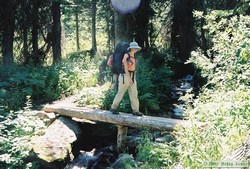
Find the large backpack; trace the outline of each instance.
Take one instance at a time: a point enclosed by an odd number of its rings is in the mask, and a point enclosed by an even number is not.
[[[129,44],[128,42],[121,42],[117,44],[115,48],[115,51],[113,55],[112,65],[111,70],[113,74],[117,74],[124,73],[124,67],[123,69],[122,61],[124,54],[128,52]]]

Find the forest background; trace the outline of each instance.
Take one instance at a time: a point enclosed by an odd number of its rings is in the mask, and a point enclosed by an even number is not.
[[[203,162],[220,160],[247,139],[249,127],[250,99],[249,83],[250,41],[250,16],[250,2],[246,0],[205,0],[201,1],[189,0],[142,0],[138,9],[132,13],[126,14],[121,14],[113,10],[109,1],[98,0],[57,0],[34,1],[24,0],[1,0],[0,5],[0,46],[1,50],[0,83],[0,164],[1,168],[13,168],[20,167],[33,168],[36,164],[26,163],[25,159],[28,155],[29,150],[25,145],[32,135],[36,134],[41,127],[28,117],[25,112],[32,109],[39,109],[39,105],[72,95],[89,86],[104,85],[109,82],[110,71],[106,64],[107,58],[113,51],[115,44],[120,41],[137,41],[142,48],[139,54],[139,66],[138,87],[141,110],[148,115],[164,116],[169,107],[171,86],[173,81],[188,74],[194,75],[197,93],[188,93],[182,98],[187,103],[184,108],[187,116],[190,120],[205,122],[209,125],[202,130],[193,125],[190,129],[181,129],[174,133],[175,140],[167,144],[153,144],[151,137],[147,137],[138,149],[138,160],[143,161],[146,167],[155,166],[170,168],[179,165],[189,168],[204,168]],[[97,104],[104,109],[108,109],[112,100],[114,93],[108,89],[99,96],[90,94],[83,96],[79,103],[83,106],[89,104]],[[121,111],[128,112],[129,102],[126,98],[121,107]]]

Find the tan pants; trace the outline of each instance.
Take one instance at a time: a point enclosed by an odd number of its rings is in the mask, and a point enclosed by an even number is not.
[[[136,77],[134,78],[134,82],[131,86],[129,83],[129,78],[131,77],[127,77],[125,74],[121,74],[120,73],[118,82],[119,80],[118,92],[115,97],[113,101],[113,103],[111,107],[113,109],[117,109],[126,91],[128,90],[129,98],[130,98],[131,106],[133,112],[138,112],[139,110],[139,106],[138,93],[137,88]],[[124,84],[123,81],[123,75],[124,77]]]

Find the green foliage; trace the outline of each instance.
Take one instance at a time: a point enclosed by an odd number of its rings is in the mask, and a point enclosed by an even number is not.
[[[97,72],[94,68],[94,64],[92,64],[89,58],[85,56],[85,58],[72,59],[65,61],[60,64],[47,67],[37,66],[32,65],[22,66],[14,66],[10,69],[6,69],[5,67],[0,67],[0,74],[1,78],[0,85],[0,101],[2,109],[18,109],[24,106],[27,98],[36,104],[43,103],[74,94],[85,87],[94,86],[97,82]]]
[[[245,15],[249,14],[249,9],[250,5],[249,0],[242,0],[238,1],[237,5],[234,10],[235,13],[242,14],[247,14]]]
[[[165,95],[170,88],[171,76],[171,71],[169,68],[165,67],[161,67],[156,69],[152,67],[151,63],[150,63],[149,59],[145,60],[142,59],[138,61],[140,66],[137,75],[137,83],[139,95],[140,105],[141,110],[147,114],[151,114],[155,112],[159,112],[164,99],[166,100],[167,96]]]
[[[111,88],[109,89],[105,91],[104,90],[104,95],[103,95],[101,108],[104,109],[109,110],[111,105],[112,105],[114,99],[116,94],[117,94],[117,90],[115,89],[111,89]],[[125,94],[118,108],[117,109],[118,111],[127,113],[131,113],[131,109],[130,102],[129,98],[128,93],[125,93]]]
[[[43,122],[35,118],[34,114],[27,112],[14,112],[9,110],[14,110],[23,109],[28,110],[32,108],[34,104],[44,103],[59,98],[71,95],[81,90],[85,87],[89,87],[95,85],[97,82],[97,72],[89,57],[78,53],[70,57],[70,59],[59,64],[46,67],[30,65],[22,66],[15,66],[11,69],[7,69],[4,67],[0,67],[1,71],[0,75],[1,79],[0,84],[0,142],[0,168],[37,168],[37,165],[32,163],[27,163],[25,159],[29,157],[31,147],[30,142],[31,137],[40,129],[44,127]]]
[[[1,131],[0,140],[0,168],[4,168],[13,169],[20,168],[33,169],[37,168],[36,163],[27,162],[26,159],[29,157],[31,149],[31,142],[30,138],[36,133],[43,129],[45,125],[42,121],[36,118],[33,113],[27,111],[25,112],[16,112],[8,113],[1,110],[0,123],[0,133]]]
[[[171,80],[172,72],[169,67],[163,66],[159,67],[161,68],[155,69],[154,69],[150,61],[150,59],[146,59],[138,58],[138,65],[139,65],[136,76],[137,81],[138,95],[139,100],[140,104],[140,111],[141,111],[145,114],[151,114],[162,111],[161,110],[161,106],[165,104],[166,104],[167,100],[168,100],[167,93],[170,89]],[[117,92],[116,90],[111,89],[107,91],[106,90],[103,100],[103,104],[102,108],[105,109],[109,109]],[[120,104],[118,110],[124,112],[131,112],[131,109],[129,97],[127,92],[126,91],[125,95]]]
[[[100,104],[100,100],[99,102],[100,97],[98,97],[97,93],[92,92],[94,91],[90,91],[85,93],[80,97],[80,98],[78,102],[78,105],[82,107],[87,106],[93,105],[97,105]]]
[[[209,59],[202,55],[201,51],[194,52],[191,61],[201,68],[203,76],[207,77],[211,84],[219,88],[224,87],[222,88],[234,89],[242,85],[246,86],[250,84],[249,77],[249,72],[250,68],[249,63],[250,59],[249,48],[250,43],[249,42],[250,33],[248,28],[250,19],[248,16],[244,16],[242,15],[238,16],[228,17],[229,14],[220,12],[218,17],[216,12],[217,11],[211,13],[211,15],[205,16],[208,23],[206,27],[212,37],[213,47],[211,50],[214,58],[213,60]]]
[[[59,91],[58,92],[63,96],[68,96],[74,94],[85,87],[89,87],[95,85],[97,82],[97,72],[95,68],[94,70],[94,65],[91,61],[90,56],[79,53],[74,53],[68,58],[70,59],[66,61],[56,67],[59,73],[59,78],[58,87]]]
[[[147,132],[145,132],[142,139],[140,144],[137,148],[138,152],[136,158],[138,161],[142,161],[143,163],[143,165],[139,167],[143,169],[154,168],[165,168],[173,166],[176,163],[178,155],[178,152],[176,147],[174,141],[169,143],[154,143],[152,140],[152,135]]]
[[[249,16],[232,16],[232,14],[224,11],[213,11],[205,16],[199,15],[205,18],[207,25],[203,28],[207,29],[212,40],[213,46],[209,51],[212,56],[206,57],[200,49],[192,52],[192,57],[189,61],[193,63],[201,71],[201,75],[207,79],[207,84],[201,90],[198,98],[189,97],[189,94],[185,95],[185,101],[191,103],[191,105],[187,105],[186,110],[188,117],[192,124],[190,128],[177,128],[175,135],[177,144],[155,144],[149,135],[138,148],[138,152],[137,159],[145,163],[139,168],[173,168],[180,164],[184,168],[204,168],[204,162],[215,161],[220,161],[228,154],[244,142],[249,132],[250,125],[249,121],[250,105],[250,94],[249,85],[250,69],[249,65],[250,60],[249,51]],[[196,121],[200,121],[206,123],[205,127],[201,128],[197,126]],[[155,79],[160,85],[162,79]]]
[[[109,90],[108,88],[108,90],[104,92],[104,96],[102,100],[102,104],[101,108],[104,109],[109,110],[115,96],[117,92],[116,90],[110,88]]]
[[[68,5],[62,5],[62,18],[63,26],[65,30],[65,36],[66,40],[64,42],[63,40],[64,49],[66,53],[71,53],[77,51],[76,32],[76,26],[78,26],[79,46],[81,51],[82,50],[91,50],[92,46],[91,39],[92,41],[92,36],[91,32],[92,28],[92,21],[91,10],[90,5],[91,7],[91,1],[85,1],[81,0],[79,1],[74,5],[70,5],[68,4],[75,3],[69,0],[69,3],[65,3]],[[97,6],[96,19],[96,41],[98,49],[99,50],[106,50],[107,48],[107,38],[108,40],[107,33],[107,23],[108,25],[106,18],[111,16],[109,14],[113,12],[107,3],[103,1],[96,1]],[[78,25],[76,22],[76,14],[78,14]]]
[[[33,98],[37,98],[41,91],[44,86],[45,89],[45,83],[44,79],[45,79],[43,72],[37,68],[32,68],[32,66],[23,67],[19,67],[17,66],[10,69],[5,70],[5,67],[0,67],[1,71],[2,81],[0,82],[1,90],[1,99],[3,107],[6,108],[16,109],[21,107],[24,106],[25,100],[26,102],[26,97],[29,96],[33,95]]]
[[[206,127],[202,129],[198,127],[194,123],[191,128],[182,129],[180,128],[176,134],[178,138],[179,144],[179,149],[181,162],[185,167],[202,168],[203,166],[203,161],[220,161],[222,157],[228,154],[243,142],[245,138],[248,133],[250,125],[248,120],[250,109],[249,98],[249,91],[240,89],[236,89],[233,91],[219,91],[209,90],[203,91],[203,94],[201,94],[199,100],[195,100],[195,108],[189,112],[189,118],[194,121],[198,120],[207,123]]]
[[[112,91],[107,92],[108,88],[109,88],[109,84],[107,83],[102,86],[93,87],[87,88],[82,91],[81,95],[77,101],[76,101],[78,105],[79,106],[83,107],[87,106],[100,107],[103,105],[107,105],[105,103],[103,104],[102,100],[105,94],[109,93]],[[109,105],[111,104],[109,103],[108,103]],[[108,107],[105,108],[108,109]]]
[[[221,161],[223,157],[239,146],[246,138],[249,133],[249,129],[250,125],[248,117],[250,112],[249,68],[249,39],[250,33],[248,28],[250,19],[250,16],[231,16],[227,12],[219,11],[214,11],[204,17],[208,23],[205,27],[208,31],[213,43],[213,47],[210,51],[212,55],[208,58],[204,55],[202,51],[198,50],[192,53],[191,61],[201,70],[202,76],[207,78],[208,82],[202,89],[198,98],[193,101],[193,109],[188,112],[189,119],[194,122],[191,128],[179,129],[176,133],[179,144],[178,148],[180,164],[185,168],[204,168],[204,162],[213,161]],[[203,129],[199,128],[194,123],[198,120],[207,124]]]
[[[155,86],[152,81],[152,77],[153,75],[148,69],[150,68],[145,67],[141,67],[141,69],[140,73],[137,74],[137,83],[139,98],[140,103],[140,107],[141,111],[147,114],[149,113],[146,111],[155,110],[159,110],[159,105],[155,96],[153,92],[154,92],[154,88]]]

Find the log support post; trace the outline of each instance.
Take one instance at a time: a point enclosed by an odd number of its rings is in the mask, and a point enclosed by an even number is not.
[[[120,152],[124,151],[125,147],[127,134],[128,128],[127,126],[122,126],[118,125],[117,127],[118,131],[117,136],[117,148],[118,152]]]

